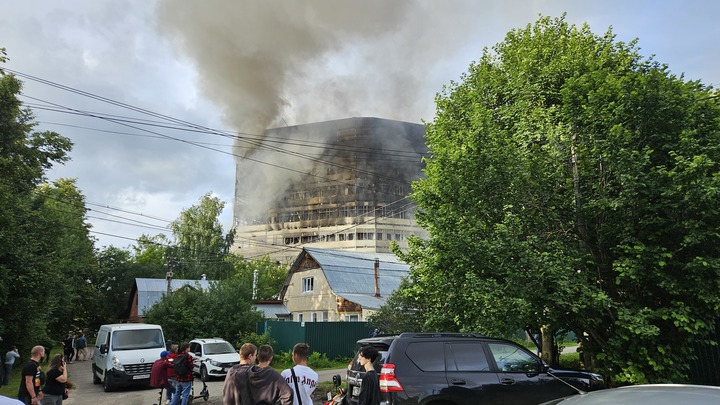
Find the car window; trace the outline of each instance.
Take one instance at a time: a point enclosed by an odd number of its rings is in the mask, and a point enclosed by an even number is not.
[[[382,348],[375,347],[379,350],[379,355],[377,359],[373,363],[374,368],[379,374],[384,363],[389,353],[385,350],[381,350]],[[360,366],[359,357],[359,350],[355,356],[350,366],[350,370],[355,371],[360,371],[364,372],[364,368]]]
[[[489,347],[499,370],[505,372],[541,372],[541,366],[537,359],[529,353],[523,350],[519,346],[503,343],[489,343]]]
[[[410,343],[406,350],[406,354],[411,361],[419,368],[424,371],[445,371],[445,358],[443,344],[442,342],[419,342],[417,343]]]
[[[453,368],[458,371],[490,372],[490,367],[485,354],[482,342],[458,342],[449,344],[451,354],[449,357],[448,366],[448,370],[452,370]]]
[[[235,353],[234,347],[227,342],[217,342],[215,343],[207,343],[204,347],[205,355],[221,354],[230,353]]]
[[[190,352],[195,353],[199,353],[200,351],[200,346],[198,343],[194,342],[193,342],[191,343],[190,344]]]

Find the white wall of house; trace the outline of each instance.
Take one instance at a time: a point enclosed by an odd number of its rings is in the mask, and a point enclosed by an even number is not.
[[[337,313],[337,297],[332,291],[321,269],[317,268],[300,271],[293,274],[289,285],[284,297],[287,310],[291,312],[293,321],[311,322],[336,321],[363,321],[367,319],[361,311],[353,314]]]

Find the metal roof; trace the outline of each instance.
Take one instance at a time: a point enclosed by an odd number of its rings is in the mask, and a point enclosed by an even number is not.
[[[278,318],[287,317],[291,315],[284,304],[255,304],[255,310],[263,312],[263,319],[271,319]]]
[[[146,311],[166,294],[167,290],[167,279],[137,278],[135,280],[137,288],[138,302],[138,316],[145,316]],[[197,280],[171,279],[171,291],[175,291],[185,286],[189,286],[197,289],[208,290],[210,283],[208,280]]]
[[[410,266],[399,260],[394,253],[380,253],[308,248],[304,248],[308,253],[321,267],[333,292],[342,297],[367,308],[378,309],[393,291],[397,289],[402,279],[409,274]],[[380,298],[375,297],[375,284],[374,267],[375,259],[379,260],[378,282]]]

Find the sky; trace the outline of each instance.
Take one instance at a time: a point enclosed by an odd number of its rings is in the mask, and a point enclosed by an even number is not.
[[[720,2],[713,0],[596,1],[568,0],[527,1],[453,0],[285,0],[73,0],[0,0],[0,48],[5,47],[9,61],[0,67],[17,74],[24,84],[21,100],[34,111],[38,130],[54,131],[73,140],[70,161],[49,171],[47,179],[74,178],[85,197],[96,246],[129,247],[140,235],[170,234],[167,225],[209,192],[227,204],[220,219],[227,232],[233,224],[232,216],[237,166],[241,167],[240,183],[253,175],[247,168],[264,171],[273,168],[257,150],[266,128],[361,116],[369,116],[420,123],[434,120],[434,97],[444,86],[458,80],[483,51],[502,41],[508,31],[533,23],[540,14],[556,18],[566,13],[565,21],[578,25],[588,23],[594,34],[604,34],[611,26],[618,42],[636,39],[641,53],[669,66],[672,73],[718,87],[720,83],[720,23]]]

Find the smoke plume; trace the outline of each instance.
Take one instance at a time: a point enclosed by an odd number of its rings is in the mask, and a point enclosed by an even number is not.
[[[466,13],[440,13],[434,7],[446,7],[446,3],[402,0],[323,0],[301,1],[259,0],[217,0],[193,1],[159,0],[157,8],[157,28],[197,67],[199,92],[222,109],[224,118],[233,129],[257,141],[236,141],[237,166],[236,205],[243,200],[247,218],[257,214],[251,207],[266,208],[268,203],[302,172],[308,171],[313,161],[269,148],[273,145],[292,151],[301,151],[305,155],[314,153],[298,145],[280,144],[264,137],[265,129],[356,116],[372,116],[419,123],[421,119],[429,119],[432,113],[434,94],[440,90],[440,79],[433,80],[434,65],[444,63],[448,48],[464,34],[457,28],[463,18],[472,18]],[[298,134],[298,140],[324,142],[320,134]],[[279,167],[289,167],[296,171],[283,170]]]

